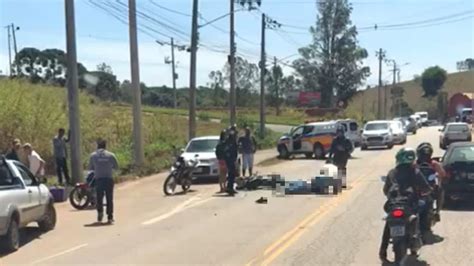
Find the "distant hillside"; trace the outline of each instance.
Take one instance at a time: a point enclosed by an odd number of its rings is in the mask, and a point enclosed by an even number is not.
[[[408,103],[409,107],[415,111],[436,111],[436,97],[432,99],[422,97],[424,93],[421,84],[421,80],[413,80],[411,81],[403,82],[398,85],[404,88],[404,100]],[[372,88],[361,92],[355,96],[349,105],[348,108],[349,113],[358,113],[369,119],[373,119],[377,111],[377,88]],[[453,94],[461,92],[474,92],[474,71],[467,71],[463,72],[460,72],[448,74],[448,78],[442,90],[448,93],[448,98],[452,96]],[[389,111],[391,106],[390,91],[391,86],[387,86],[388,109]]]

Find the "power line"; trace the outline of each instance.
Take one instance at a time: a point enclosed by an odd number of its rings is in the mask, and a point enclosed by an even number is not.
[[[151,4],[152,4],[160,8],[169,12],[184,16],[189,17],[193,17],[189,14],[188,14],[172,9],[165,7],[157,3],[152,0],[149,0]]]

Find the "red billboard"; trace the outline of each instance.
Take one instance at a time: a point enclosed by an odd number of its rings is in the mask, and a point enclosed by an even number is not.
[[[298,104],[301,106],[317,106],[320,104],[321,98],[321,93],[319,92],[300,92],[298,98]]]

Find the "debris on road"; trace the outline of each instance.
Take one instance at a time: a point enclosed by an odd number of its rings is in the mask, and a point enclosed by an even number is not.
[[[266,197],[262,197],[255,202],[258,204],[266,204],[268,203],[268,199]]]

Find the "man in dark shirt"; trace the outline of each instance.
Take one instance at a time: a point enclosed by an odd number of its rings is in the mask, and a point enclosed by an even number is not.
[[[251,130],[247,127],[245,130],[245,135],[241,137],[240,137],[238,142],[240,150],[242,154],[243,172],[243,176],[245,176],[247,168],[248,170],[249,168],[249,175],[252,176],[253,172],[254,153],[256,152],[256,142],[255,138],[251,135]]]
[[[236,163],[238,156],[238,149],[236,135],[236,130],[234,126],[229,129],[229,135],[226,141],[224,158],[225,158],[228,175],[227,193],[232,196],[237,193],[234,189],[234,185],[236,174]]]
[[[14,139],[12,143],[12,145],[11,149],[6,155],[6,159],[11,160],[21,161],[20,160],[19,156],[18,152],[19,152],[21,148],[21,144],[19,139]]]
[[[220,192],[223,193],[226,191],[226,183],[225,185],[226,180],[227,170],[225,158],[226,138],[226,130],[222,130],[220,136],[219,142],[216,147],[215,153],[218,161],[219,167],[219,180]]]
[[[56,168],[58,179],[59,184],[63,184],[63,174],[67,184],[70,184],[70,179],[68,171],[67,162],[67,152],[66,143],[69,142],[69,136],[65,139],[65,129],[61,128],[58,131],[58,135],[54,137],[53,142],[52,140],[53,146],[53,153],[55,158]]]
[[[352,148],[352,144],[350,140],[345,137],[345,132],[343,126],[339,125],[336,131],[336,138],[333,139],[329,153],[329,159],[332,159],[334,165],[336,165],[338,169],[338,175],[341,180],[342,178],[342,188],[346,188],[347,184],[346,183],[346,171],[347,163],[351,153]]]

